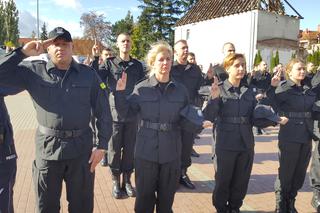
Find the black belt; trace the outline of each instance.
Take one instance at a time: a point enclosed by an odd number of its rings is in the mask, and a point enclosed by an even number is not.
[[[170,131],[174,129],[177,129],[177,124],[171,123],[156,123],[144,120],[141,120],[140,122],[140,126],[142,127],[151,129],[159,131]]]
[[[224,123],[239,124],[249,124],[250,122],[250,121],[249,117],[221,117],[221,121]]]
[[[310,112],[279,112],[279,116],[285,116],[289,118],[310,118],[312,117],[312,113]]]
[[[53,136],[61,138],[73,138],[81,136],[81,135],[87,131],[88,131],[89,128],[76,130],[58,130],[49,128],[39,125],[39,127],[38,128],[41,133],[49,136]]]

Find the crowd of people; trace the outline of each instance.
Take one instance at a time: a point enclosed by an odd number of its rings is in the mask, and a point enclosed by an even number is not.
[[[92,60],[86,60],[83,64],[75,61],[72,57],[73,44],[71,35],[65,28],[57,27],[50,32],[47,41],[30,41],[22,47],[15,49],[0,57],[0,212],[13,213],[13,188],[15,180],[17,155],[14,145],[13,131],[3,97],[16,94],[24,90],[28,91],[34,104],[38,123],[35,140],[36,152],[32,168],[37,212],[60,212],[60,199],[63,181],[66,187],[69,212],[93,212],[94,182],[94,173],[96,165],[109,166],[112,182],[112,195],[116,200],[126,196],[135,197],[135,212],[171,212],[175,194],[180,184],[192,190],[196,187],[187,174],[192,163],[191,156],[197,156],[193,148],[196,136],[205,128],[212,128],[213,165],[215,172],[215,186],[212,196],[213,205],[219,213],[239,213],[248,188],[254,157],[254,128],[257,135],[265,134],[263,128],[280,124],[279,135],[279,170],[275,184],[276,204],[275,211],[282,213],[296,213],[295,198],[304,181],[311,156],[310,182],[313,189],[312,206],[320,213],[320,161],[319,157],[320,75],[311,62],[306,65],[302,59],[292,59],[285,68],[282,64],[277,65],[271,74],[265,61],[261,61],[251,72],[247,72],[245,56],[236,52],[235,45],[228,41],[223,47],[224,62],[210,65],[206,73],[202,72],[196,61],[196,55],[189,51],[187,40],[177,40],[173,48],[163,40],[152,44],[146,58],[147,70],[140,61],[130,56],[132,40],[128,33],[119,34],[116,42],[118,53],[109,48],[100,49],[96,44],[92,47]],[[48,52],[49,60],[23,61],[27,57],[39,55]],[[130,183],[133,172],[135,176],[135,187]],[[315,148],[312,154],[312,141],[315,141]]]

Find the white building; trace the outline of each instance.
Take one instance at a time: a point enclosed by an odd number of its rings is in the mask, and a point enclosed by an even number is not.
[[[237,53],[244,53],[246,57],[248,70],[252,69],[256,52],[260,49],[263,60],[269,64],[272,53],[274,54],[278,50],[281,63],[287,63],[291,56],[298,48],[298,41],[300,18],[286,15],[281,15],[277,12],[270,12],[270,6],[267,10],[262,8],[266,5],[259,0],[199,0],[197,4],[183,17],[177,22],[175,30],[175,40],[184,39],[188,40],[189,51],[194,52],[198,63],[206,67],[211,63],[221,62],[223,58],[222,51],[222,47],[225,42],[231,42],[235,44]]]

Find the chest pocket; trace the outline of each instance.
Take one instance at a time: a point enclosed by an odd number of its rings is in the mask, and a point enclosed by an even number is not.
[[[66,90],[67,94],[69,94],[70,99],[76,103],[84,104],[85,102],[86,104],[90,103],[90,99],[91,85],[90,86],[89,82],[75,82],[71,84],[71,86],[67,89]]]
[[[34,90],[31,94],[34,100],[40,105],[45,106],[54,102],[58,100],[56,100],[56,95],[58,88],[58,87],[57,83],[53,82],[49,82],[42,80],[37,83],[39,87],[38,88],[34,88]]]

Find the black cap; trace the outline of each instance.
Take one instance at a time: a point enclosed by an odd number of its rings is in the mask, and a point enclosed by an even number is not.
[[[70,33],[68,33],[70,32],[61,27],[57,27],[55,28],[51,31],[49,33],[48,38],[51,39],[53,38],[54,40],[58,38],[64,39],[64,40],[68,42],[72,42],[72,38]]]
[[[257,104],[254,110],[253,117],[253,124],[258,127],[263,128],[270,126],[275,126],[280,121],[280,117],[276,114],[271,106],[261,104]]]
[[[205,120],[203,115],[201,109],[195,106],[191,105],[187,105],[187,106],[183,108],[180,112],[180,114],[184,119],[188,121],[184,123],[183,128],[189,132],[200,133],[203,128],[202,125],[203,125],[203,121]]]

